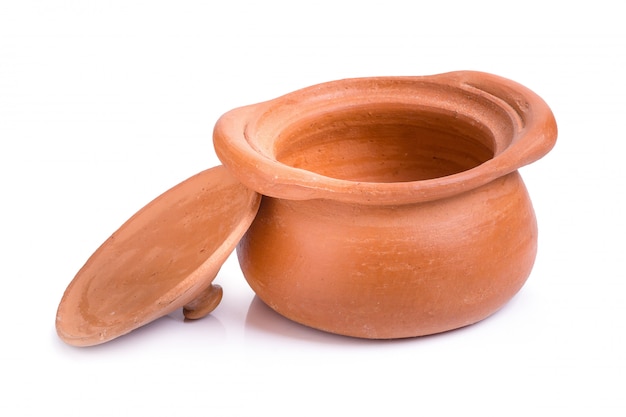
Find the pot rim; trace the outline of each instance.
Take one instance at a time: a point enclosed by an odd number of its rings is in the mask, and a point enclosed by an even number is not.
[[[234,109],[223,115],[216,123],[213,136],[216,153],[222,162],[241,183],[261,194],[282,199],[300,200],[321,198],[360,204],[405,204],[445,198],[477,188],[539,159],[551,150],[556,142],[557,128],[554,116],[547,104],[531,90],[513,81],[487,73],[471,71],[459,71],[429,76],[373,77],[345,79],[311,86],[268,101]],[[281,131],[305,114],[318,114],[341,109],[381,105],[381,103],[409,106],[416,111],[433,111],[452,119],[463,118],[470,123],[488,129],[493,141],[493,157],[475,167],[453,174],[429,179],[399,182],[368,182],[334,178],[283,163],[276,158],[274,144]]]

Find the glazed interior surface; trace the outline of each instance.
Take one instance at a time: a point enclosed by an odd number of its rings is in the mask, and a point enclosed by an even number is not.
[[[343,180],[386,183],[416,181],[447,176],[471,169],[494,157],[494,138],[489,129],[482,125],[464,118],[456,112],[440,111],[402,104],[387,103],[371,104],[364,106],[352,106],[318,115],[309,115],[286,127],[280,134],[275,142],[274,151],[276,160],[290,166],[314,172],[325,176]]]

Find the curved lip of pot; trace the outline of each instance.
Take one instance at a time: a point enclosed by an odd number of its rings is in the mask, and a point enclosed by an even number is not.
[[[539,159],[551,150],[555,143],[557,135],[556,121],[548,105],[536,93],[513,81],[483,72],[460,71],[430,76],[382,77],[355,78],[333,81],[305,88],[272,100],[231,110],[222,116],[216,123],[213,136],[216,153],[222,162],[241,183],[263,195],[290,200],[324,199],[363,204],[407,204],[434,200],[452,196],[477,188]],[[294,126],[313,122],[329,112],[340,112],[347,109],[376,109],[382,106],[402,107],[417,114],[427,112],[446,119],[454,130],[455,119],[477,128],[489,139],[493,157],[472,168],[445,176],[413,181],[391,182],[374,182],[339,179],[289,165],[277,159],[276,145],[282,133]]]

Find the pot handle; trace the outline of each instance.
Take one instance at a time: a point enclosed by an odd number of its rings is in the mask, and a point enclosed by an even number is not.
[[[473,71],[459,71],[434,76],[433,78],[440,78],[445,79],[472,94],[481,96],[493,102],[500,108],[507,112],[516,125],[516,133],[510,143],[503,144],[499,158],[492,160],[516,169],[529,164],[539,159],[549,152],[555,146],[557,135],[557,126],[555,118],[547,103],[534,92],[520,84],[508,79],[488,73]]]
[[[261,194],[274,197],[282,194],[288,190],[294,199],[304,199],[315,198],[318,192],[317,188],[308,185],[309,180],[315,182],[315,176],[308,172],[290,169],[287,176],[283,175],[280,181],[276,181],[275,170],[277,166],[282,167],[276,160],[268,157],[247,141],[248,125],[251,120],[256,120],[263,112],[266,104],[264,102],[233,109],[221,116],[216,123],[213,132],[213,142],[215,151],[219,159],[235,178],[248,188]]]

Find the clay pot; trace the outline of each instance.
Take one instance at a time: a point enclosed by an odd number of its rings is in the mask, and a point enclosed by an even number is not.
[[[275,311],[297,322],[329,332],[365,338],[401,338],[442,332],[475,323],[494,313],[519,291],[530,273],[537,251],[537,225],[531,202],[517,169],[542,157],[553,147],[558,131],[549,107],[535,93],[512,81],[484,73],[458,72],[434,76],[348,79],[310,87],[267,102],[236,109],[222,116],[215,127],[214,142],[217,155],[232,175],[245,186],[264,196],[254,221],[236,248],[244,275],[255,293]]]

